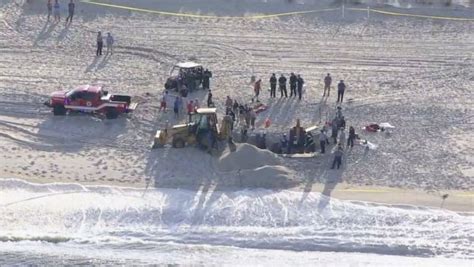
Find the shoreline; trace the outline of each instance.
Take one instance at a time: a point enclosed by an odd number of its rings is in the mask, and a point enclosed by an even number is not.
[[[336,184],[332,183],[325,184],[315,183],[310,187],[303,184],[290,188],[272,188],[272,189],[256,187],[219,187],[219,191],[236,191],[248,189],[266,189],[276,191],[287,190],[296,191],[304,193],[317,192],[335,199],[351,201],[360,201],[380,205],[409,206],[423,207],[435,209],[442,209],[464,214],[474,215],[474,191],[468,191],[452,190],[427,192],[419,190],[377,186],[362,186],[345,183],[340,183]],[[87,186],[113,186],[148,190],[164,188],[173,189],[181,189],[199,191],[205,190],[210,192],[216,188],[216,184],[195,186],[189,185],[161,187],[147,186],[145,182],[141,183],[125,183],[114,181],[98,182],[76,181],[65,181],[42,178],[18,177],[0,177],[0,179],[13,179],[24,180],[31,183],[46,184],[56,183],[73,184],[79,184]],[[442,208],[441,207],[442,200],[441,196],[445,194],[449,195]]]

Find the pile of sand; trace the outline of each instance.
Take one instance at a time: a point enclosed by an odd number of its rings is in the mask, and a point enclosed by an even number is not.
[[[225,172],[229,172],[238,170],[242,170],[255,169],[263,166],[270,165],[280,165],[280,160],[277,155],[267,150],[263,150],[256,147],[252,145],[243,143],[245,144],[237,144],[236,150],[232,152],[228,149],[225,150],[219,158],[217,163],[219,171]]]
[[[231,151],[227,148],[222,154],[217,161],[217,167],[219,171],[228,173],[221,182],[225,184],[249,187],[281,188],[295,186],[298,182],[295,178],[294,172],[283,166],[281,166],[281,159],[275,154],[267,150],[263,150],[249,144],[237,144],[236,151]],[[236,175],[230,182],[230,177],[229,171]]]

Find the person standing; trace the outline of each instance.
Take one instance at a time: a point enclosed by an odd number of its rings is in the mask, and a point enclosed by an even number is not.
[[[48,0],[47,5],[48,14],[47,18],[48,22],[52,13],[53,8],[52,1],[53,0]]]
[[[99,31],[97,35],[97,47],[96,56],[98,56],[102,55],[103,42],[103,38],[101,32]]]
[[[341,102],[343,102],[343,98],[346,87],[346,86],[343,81],[344,80],[340,80],[339,84],[338,85],[338,97],[337,102],[343,103]]]
[[[66,25],[69,21],[69,23],[72,23],[72,21],[74,14],[75,9],[75,5],[73,1],[74,0],[71,0],[69,4],[68,5],[68,17],[66,19]]]
[[[176,120],[177,119],[179,119],[179,112],[180,106],[179,101],[179,97],[178,95],[175,99],[173,107],[174,112]]]
[[[338,129],[339,129],[338,125],[338,121],[337,118],[334,118],[331,125],[331,136],[334,142],[334,144],[337,144]]]
[[[287,96],[288,98],[287,93],[286,85],[287,79],[282,73],[279,79],[278,78],[279,84],[281,97],[283,97],[284,94],[286,98]]]
[[[213,102],[212,98],[213,96],[211,91],[210,89],[208,94],[207,101],[207,106],[209,107],[213,106]]]
[[[54,20],[55,22],[59,22],[60,20],[60,5],[58,0],[55,0],[55,3],[53,7],[54,15]]]
[[[304,82],[303,78],[299,75],[297,75],[297,88],[299,100],[301,100],[302,99],[303,87]]]
[[[210,79],[212,76],[212,72],[207,69],[203,72],[203,79],[202,77],[203,82],[202,83],[203,85],[203,89],[208,90],[210,89]]]
[[[346,140],[346,136],[344,128],[340,128],[339,139],[339,145],[343,148],[344,148]]]
[[[161,99],[160,107],[159,111],[161,112],[162,110],[166,113],[167,104],[168,92],[169,91],[165,91]]]
[[[290,88],[290,97],[296,97],[296,93],[297,79],[296,75],[293,73],[291,73],[290,76],[289,80]]]
[[[113,49],[114,39],[110,32],[108,32],[107,35],[106,40],[107,50],[106,54],[109,54],[110,51],[110,54],[113,54]]]
[[[325,153],[325,149],[327,138],[326,134],[325,134],[324,130],[321,130],[319,136],[319,141],[321,150],[321,154],[324,154]]]
[[[252,108],[251,107],[248,111],[248,115],[250,122],[251,129],[254,130],[255,128],[255,123],[257,115],[254,109]]]
[[[227,95],[225,104],[226,110],[229,108],[233,109],[232,108],[233,104],[233,101],[229,95],[228,97]]]
[[[323,97],[326,96],[326,90],[327,92],[328,97],[330,94],[330,89],[332,81],[332,79],[329,72],[326,77],[324,79],[324,85],[325,83]]]
[[[199,100],[196,98],[194,101],[194,112],[198,112],[196,111],[200,108],[199,104]]]
[[[351,126],[350,125],[349,132],[349,136],[347,142],[347,146],[353,148],[354,144],[354,140],[356,139],[355,129]]]
[[[189,121],[190,123],[192,119],[192,115],[194,112],[194,105],[193,100],[190,100],[187,105],[187,112],[189,117]]]
[[[256,102],[260,102],[258,98],[261,90],[261,79],[260,79],[256,81],[254,85],[254,91],[255,95],[253,99],[252,97],[252,102],[255,98],[256,100]]]
[[[334,158],[331,169],[334,169],[337,164],[337,169],[339,169],[342,163],[342,159],[344,152],[343,154],[343,149],[341,145],[340,144],[338,148],[334,153]]]
[[[275,98],[276,96],[276,91],[277,79],[275,75],[275,74],[274,72],[270,78],[269,83],[270,81],[270,97],[271,97]]]

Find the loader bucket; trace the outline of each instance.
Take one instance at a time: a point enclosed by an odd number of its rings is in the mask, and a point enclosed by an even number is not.
[[[154,138],[152,146],[152,149],[155,148],[163,147],[167,142],[167,133],[166,131],[158,130]]]

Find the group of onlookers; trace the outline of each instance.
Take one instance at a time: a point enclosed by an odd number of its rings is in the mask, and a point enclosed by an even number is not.
[[[274,72],[269,79],[270,87],[270,97],[275,98],[276,96],[276,89],[278,83],[280,94],[280,98],[284,97],[288,97],[287,87],[287,83],[288,79],[282,73],[278,79],[277,78]],[[299,100],[302,99],[304,80],[299,73],[297,76],[296,74],[292,72],[289,77],[290,97],[294,97],[298,96]]]
[[[60,10],[60,5],[59,0],[55,0],[53,5],[52,0],[48,0],[47,3],[47,8],[48,14],[47,18],[49,22],[49,20],[52,14],[53,14],[54,18],[54,22],[59,22],[61,13]],[[74,0],[70,0],[70,2],[68,5],[68,15],[66,19],[66,23],[72,23],[72,20],[74,15],[75,9],[75,5]]]

